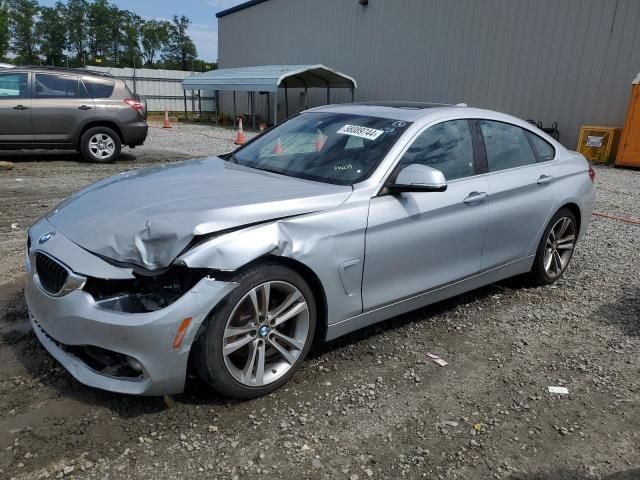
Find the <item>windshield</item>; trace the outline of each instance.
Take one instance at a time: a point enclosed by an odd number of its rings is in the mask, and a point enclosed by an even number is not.
[[[409,122],[374,117],[326,112],[307,112],[294,117],[270,130],[234,153],[232,159],[241,165],[291,176],[335,184],[350,185],[362,181],[371,175],[384,156],[408,126]]]

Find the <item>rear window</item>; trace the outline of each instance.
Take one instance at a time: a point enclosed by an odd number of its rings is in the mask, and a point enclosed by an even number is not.
[[[84,78],[83,81],[88,91],[90,96],[95,99],[100,98],[109,98],[113,93],[115,82],[116,81],[108,79]]]
[[[78,77],[73,76],[50,74],[36,74],[35,79],[35,98],[86,98],[87,94],[80,82]]]

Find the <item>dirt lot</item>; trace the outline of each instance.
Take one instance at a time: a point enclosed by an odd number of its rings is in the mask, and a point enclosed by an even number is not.
[[[551,288],[530,288],[516,280],[490,286],[455,299],[405,315],[316,349],[286,389],[252,402],[231,402],[208,392],[194,377],[189,380],[186,393],[172,398],[138,398],[111,394],[83,387],[55,363],[28,330],[26,308],[22,295],[22,260],[26,228],[68,194],[91,181],[124,170],[231,149],[230,132],[203,127],[178,127],[169,132],[156,129],[146,147],[129,152],[115,165],[99,166],[81,163],[76,154],[62,153],[41,155],[0,153],[0,160],[14,160],[14,169],[0,174],[0,478],[221,478],[414,478],[543,480],[588,479],[628,480],[640,478],[640,225],[595,216],[586,239],[579,245],[566,276]],[[640,220],[640,172],[599,167],[597,211]],[[435,351],[450,363],[439,368],[425,356]],[[568,387],[569,396],[548,394],[549,385]]]

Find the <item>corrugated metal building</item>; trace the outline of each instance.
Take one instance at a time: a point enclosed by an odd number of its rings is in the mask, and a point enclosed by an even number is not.
[[[581,124],[619,126],[623,123],[631,82],[640,69],[640,0],[367,0],[254,0],[219,13],[219,68],[273,64],[323,64],[355,77],[358,83],[356,100],[410,100],[455,103],[461,102],[507,112],[523,118],[540,120],[546,127],[556,120],[560,130],[560,141],[574,149]],[[288,95],[291,112],[302,105],[293,95]],[[230,93],[223,93],[223,107],[228,113]],[[311,104],[324,102],[324,96],[310,97]],[[346,92],[343,97],[333,96],[331,101],[350,100]]]

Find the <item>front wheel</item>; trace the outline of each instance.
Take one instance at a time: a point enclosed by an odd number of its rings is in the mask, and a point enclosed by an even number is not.
[[[86,160],[91,162],[102,163],[109,163],[113,162],[119,157],[121,150],[121,141],[119,135],[111,129],[107,127],[94,127],[87,130],[82,136],[80,142],[80,150]]]
[[[314,297],[307,283],[297,272],[276,263],[265,263],[240,273],[230,280],[240,284],[214,311],[207,320],[206,328],[194,346],[194,359],[197,372],[205,381],[222,394],[243,399],[255,398],[272,392],[288,381],[299,367],[309,351],[315,331],[316,319],[316,307]]]
[[[577,221],[572,211],[563,207],[553,217],[546,228],[539,245],[530,275],[531,279],[538,285],[549,285],[557,281],[564,273],[570,261],[576,244],[578,233]]]

